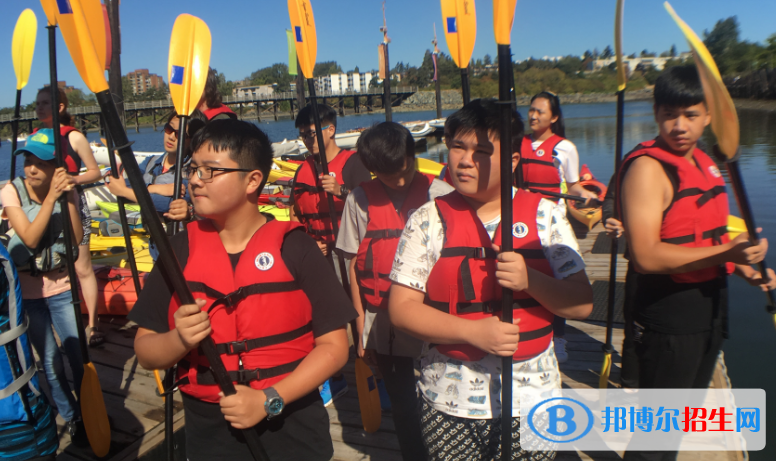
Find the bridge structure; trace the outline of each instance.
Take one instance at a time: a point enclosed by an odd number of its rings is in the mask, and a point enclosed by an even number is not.
[[[277,121],[282,111],[288,111],[292,120],[299,109],[296,92],[280,92],[272,94],[238,98],[231,96],[223,97],[223,103],[233,109],[242,120],[245,109],[254,110],[257,121],[261,122],[263,118]],[[385,96],[382,88],[371,88],[363,92],[348,91],[342,92],[316,92],[316,98],[319,103],[328,105],[338,111],[339,115],[345,115],[345,101],[352,99],[355,113],[371,112],[376,109],[386,108]],[[132,102],[124,102],[125,123],[128,128],[134,120],[135,129],[139,132],[140,116],[151,116],[154,130],[174,111],[173,101],[169,98],[165,100]],[[83,106],[67,108],[73,119],[74,126],[82,131],[96,128],[102,130],[102,122],[99,106]],[[418,87],[398,87],[391,90],[390,104],[393,108],[418,91]],[[33,122],[37,119],[34,110],[20,113],[19,124],[22,133],[26,122],[28,134],[33,131]],[[13,122],[13,114],[0,115],[0,127]],[[288,106],[283,110],[280,105],[288,101]],[[310,103],[309,94],[305,94],[305,102]]]

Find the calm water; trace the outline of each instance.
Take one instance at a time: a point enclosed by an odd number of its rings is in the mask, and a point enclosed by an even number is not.
[[[764,309],[765,299],[763,294],[732,276],[730,293],[731,299],[731,337],[723,348],[731,380],[735,388],[762,388],[772,395],[776,394],[776,328]],[[739,113],[741,124],[741,167],[758,225],[763,228],[763,236],[776,243],[776,210],[772,197],[776,195],[776,114],[754,111],[743,111]],[[615,103],[604,104],[570,105],[565,107],[567,137],[577,145],[582,163],[586,163],[601,181],[607,182],[613,172],[613,158],[615,135]],[[646,102],[626,103],[624,143],[626,153],[639,142],[654,137],[656,133],[651,104]],[[139,134],[130,128],[128,135],[137,151],[162,151],[162,134],[149,128],[142,128]],[[290,121],[264,122],[260,125],[273,141],[295,138],[298,132]],[[339,120],[340,131],[373,124],[384,120],[383,114],[344,117]],[[394,121],[426,120],[435,118],[435,112],[394,113]],[[10,144],[4,140],[0,152],[0,180],[8,177]],[[771,442],[764,451],[749,453],[752,460],[776,460],[776,446]],[[419,148],[419,154],[444,161],[444,150],[432,144]],[[776,397],[768,400],[769,425],[776,428]],[[769,266],[776,267],[776,247],[768,255]],[[90,133],[87,137],[91,140],[99,139],[97,133]],[[731,192],[731,208],[735,214],[736,206]],[[710,132],[705,141],[710,145],[714,142]],[[525,119],[526,109],[522,108],[521,113]],[[776,439],[769,436],[768,442]],[[445,116],[453,111],[445,111]]]

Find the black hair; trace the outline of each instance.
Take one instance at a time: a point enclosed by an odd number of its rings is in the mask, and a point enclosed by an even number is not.
[[[415,142],[409,130],[403,125],[393,122],[383,122],[373,126],[362,133],[358,140],[356,149],[363,164],[369,171],[388,175],[397,173],[403,169],[406,161],[413,161],[415,157]]]
[[[656,107],[664,106],[671,107],[690,107],[705,102],[705,97],[698,73],[697,68],[693,65],[683,65],[670,67],[664,70],[662,74],[658,77],[655,83],[654,94],[654,99]]]
[[[222,97],[218,89],[218,80],[217,71],[210,67],[209,69],[203,96],[206,104],[210,108],[215,108],[222,105]]]
[[[501,118],[501,111],[499,105],[495,99],[475,99],[447,118],[443,134],[449,143],[456,135],[463,135],[480,130],[487,130],[488,135],[500,140]],[[511,113],[512,136],[511,145],[513,152],[519,152],[524,134],[524,126],[520,115],[512,108]]]
[[[217,152],[228,150],[230,159],[234,160],[240,169],[259,170],[263,173],[264,180],[263,187],[268,177],[273,160],[273,150],[268,136],[254,124],[248,122],[228,119],[210,121],[192,137],[191,144],[192,153],[207,143]]]
[[[187,125],[187,137],[191,140],[198,131],[206,125],[208,121],[205,115],[196,108],[188,118]],[[193,152],[190,141],[189,149],[184,152],[184,160],[190,158]],[[171,113],[168,117],[166,123],[169,124],[174,118],[178,118],[179,116],[175,111],[171,111]]]
[[[72,115],[66,110],[69,106],[69,102],[67,96],[65,92],[61,87],[57,87],[58,95],[58,103],[64,105],[64,109],[62,113],[59,114],[59,119],[60,125],[68,126],[72,126]],[[38,96],[42,93],[47,95],[51,98],[51,89],[49,85],[38,90]],[[55,110],[53,107],[53,100],[51,103],[52,106],[51,111]],[[36,98],[37,101],[37,95]]]
[[[322,127],[328,125],[333,125],[336,130],[337,124],[337,112],[330,106],[326,104],[322,105],[318,105],[319,114]],[[315,124],[311,105],[307,105],[299,111],[295,123],[295,127],[298,128],[308,127]]]
[[[546,99],[549,103],[551,113],[553,117],[557,116],[558,118],[550,127],[552,133],[561,137],[565,138],[565,123],[561,108],[559,97],[554,93],[547,91],[543,91],[533,96],[530,103],[533,103],[538,98]]]

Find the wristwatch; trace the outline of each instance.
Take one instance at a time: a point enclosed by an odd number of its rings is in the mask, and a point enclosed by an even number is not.
[[[350,191],[345,185],[341,185],[340,188],[341,186],[340,195],[339,193],[338,197],[344,197],[348,195]]]
[[[266,398],[264,405],[268,420],[281,414],[284,408],[284,401],[274,388],[270,387],[263,390],[265,394]]]

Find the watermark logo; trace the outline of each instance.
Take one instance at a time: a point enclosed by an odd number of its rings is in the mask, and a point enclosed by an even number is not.
[[[536,435],[547,441],[559,443],[568,443],[578,440],[588,434],[593,428],[595,420],[593,413],[588,406],[575,399],[563,397],[556,397],[545,400],[534,406],[527,416],[527,424]]]

